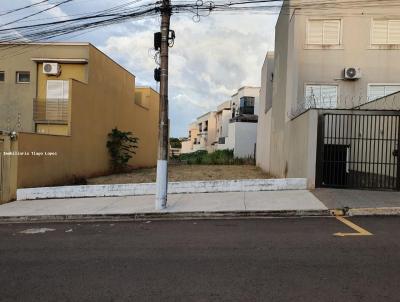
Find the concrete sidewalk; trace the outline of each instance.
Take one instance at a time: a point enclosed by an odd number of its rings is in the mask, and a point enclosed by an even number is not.
[[[346,207],[351,209],[366,208],[389,208],[400,207],[400,192],[394,191],[376,191],[364,190],[342,189],[319,188],[312,191],[315,196],[330,209],[342,209]]]
[[[292,215],[297,212],[307,215],[329,215],[328,208],[316,198],[313,194],[306,190],[292,190],[286,191],[244,192],[218,193],[174,194],[169,196],[168,209],[158,212],[154,208],[154,196],[113,197],[101,198],[51,199],[40,200],[18,201],[6,204],[0,206],[0,220],[29,220],[42,220],[48,217],[52,219],[74,219],[96,217],[127,215],[141,215],[154,217],[165,214],[184,214],[188,216],[201,214],[208,215],[229,213],[233,216],[242,215],[255,215],[259,213],[283,213],[290,210]]]

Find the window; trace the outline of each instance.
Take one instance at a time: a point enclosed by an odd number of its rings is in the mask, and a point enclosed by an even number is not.
[[[208,121],[205,121],[205,125],[203,131],[208,131]]]
[[[4,82],[5,80],[5,72],[4,71],[0,71],[0,82]]]
[[[48,80],[47,83],[47,89],[46,98],[51,100],[67,100],[69,97],[69,81],[59,80]]]
[[[336,108],[338,99],[338,85],[306,85],[305,93],[306,103],[307,108]]]
[[[398,92],[400,92],[400,84],[370,84],[368,87],[368,95],[369,101],[372,101],[389,95]]]
[[[240,99],[240,103],[239,114],[254,114],[254,111],[255,97],[243,97],[241,98]]]
[[[30,72],[21,71],[16,73],[16,82],[19,83],[30,83]]]
[[[400,20],[378,20],[374,19],[372,23],[372,39],[371,44],[400,44]]]
[[[341,45],[341,20],[339,19],[337,20],[309,20],[307,24],[307,44],[318,45]]]

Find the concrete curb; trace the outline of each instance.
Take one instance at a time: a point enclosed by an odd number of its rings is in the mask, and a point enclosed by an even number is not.
[[[210,193],[237,192],[277,191],[278,190],[307,190],[307,180],[302,178],[292,178],[290,179],[260,179],[238,180],[202,181],[178,182],[173,182],[169,183],[168,190],[169,194]],[[105,185],[70,186],[56,187],[47,187],[20,189],[17,190],[17,200],[53,199],[62,198],[110,197],[133,196],[155,195],[156,191],[156,183],[148,183],[146,184],[127,184]]]
[[[9,223],[33,223],[66,222],[86,222],[117,221],[132,221],[155,220],[185,220],[208,219],[260,218],[278,218],[301,217],[332,217],[330,210],[283,210],[281,211],[232,211],[210,212],[177,212],[173,213],[169,212],[145,213],[121,214],[96,214],[74,215],[48,215],[26,216],[14,216],[8,217],[6,216],[0,217],[0,224]]]
[[[277,218],[306,217],[325,217],[344,216],[355,217],[378,216],[400,216],[400,207],[394,208],[361,208],[344,210],[340,209],[328,210],[286,210],[264,211],[231,211],[209,212],[205,211],[189,212],[155,212],[143,213],[121,214],[82,214],[60,215],[11,216],[0,216],[0,224],[13,223],[25,223],[78,222],[96,222],[119,221],[133,221],[156,220],[187,220],[220,219]]]
[[[355,217],[360,216],[400,216],[400,207],[383,207],[381,208],[358,208],[350,209],[345,213],[349,216]]]

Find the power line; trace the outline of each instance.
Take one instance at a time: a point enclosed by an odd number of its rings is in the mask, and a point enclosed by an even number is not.
[[[53,9],[61,5],[75,0],[65,0],[65,1],[52,5],[52,6],[39,11],[39,12],[34,13],[27,16],[25,16],[21,18],[14,20],[4,24],[1,24],[0,27],[7,26],[29,18],[33,16],[41,14],[45,12]]]
[[[160,12],[160,1],[153,1],[141,4],[142,0],[135,0],[101,11],[85,14],[79,17],[52,22],[46,22],[23,25],[0,29],[0,42],[7,43],[47,40],[77,32],[109,25],[116,24],[135,19],[154,16],[158,16]],[[278,14],[282,9],[317,9],[329,13],[333,8],[338,9],[351,9],[358,8],[362,9],[380,7],[400,6],[399,0],[383,0],[379,1],[363,0],[349,0],[335,1],[331,0],[311,1],[303,1],[283,2],[280,0],[238,0],[234,1],[220,0],[208,1],[204,0],[190,1],[179,0],[181,1],[174,1],[171,5],[171,12],[174,14],[193,14],[195,21],[199,21],[201,17],[208,16],[211,12],[222,13],[256,12]],[[60,5],[73,0],[67,0],[57,4]],[[30,15],[20,19],[27,19]]]
[[[48,2],[48,0],[42,0],[42,1],[35,3],[22,7],[15,9],[9,10],[4,12],[0,12],[0,16],[2,16],[14,13],[15,12],[21,11],[32,7],[37,6],[46,2]]]

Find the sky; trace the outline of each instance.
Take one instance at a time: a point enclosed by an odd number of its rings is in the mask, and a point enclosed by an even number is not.
[[[171,21],[171,29],[175,30],[176,36],[174,47],[170,49],[169,101],[170,107],[171,137],[187,137],[188,125],[199,116],[215,109],[217,105],[227,100],[242,86],[260,86],[261,70],[267,51],[274,50],[274,32],[277,16],[263,13],[241,13],[214,13],[201,19],[199,23],[194,22],[191,14],[173,15]],[[81,41],[90,42],[135,75],[137,85],[159,88],[153,77],[153,71],[157,66],[153,57],[153,33],[159,30],[160,18],[153,17],[144,19],[128,21],[122,24],[114,25],[77,35],[60,37],[57,41]],[[71,2],[31,18],[46,22],[87,12],[97,11],[128,2],[128,0],[75,0]],[[0,11],[21,7],[40,0],[2,0]],[[0,16],[0,25],[47,7],[43,5],[6,16]],[[49,0],[48,3],[56,3],[60,0]]]

